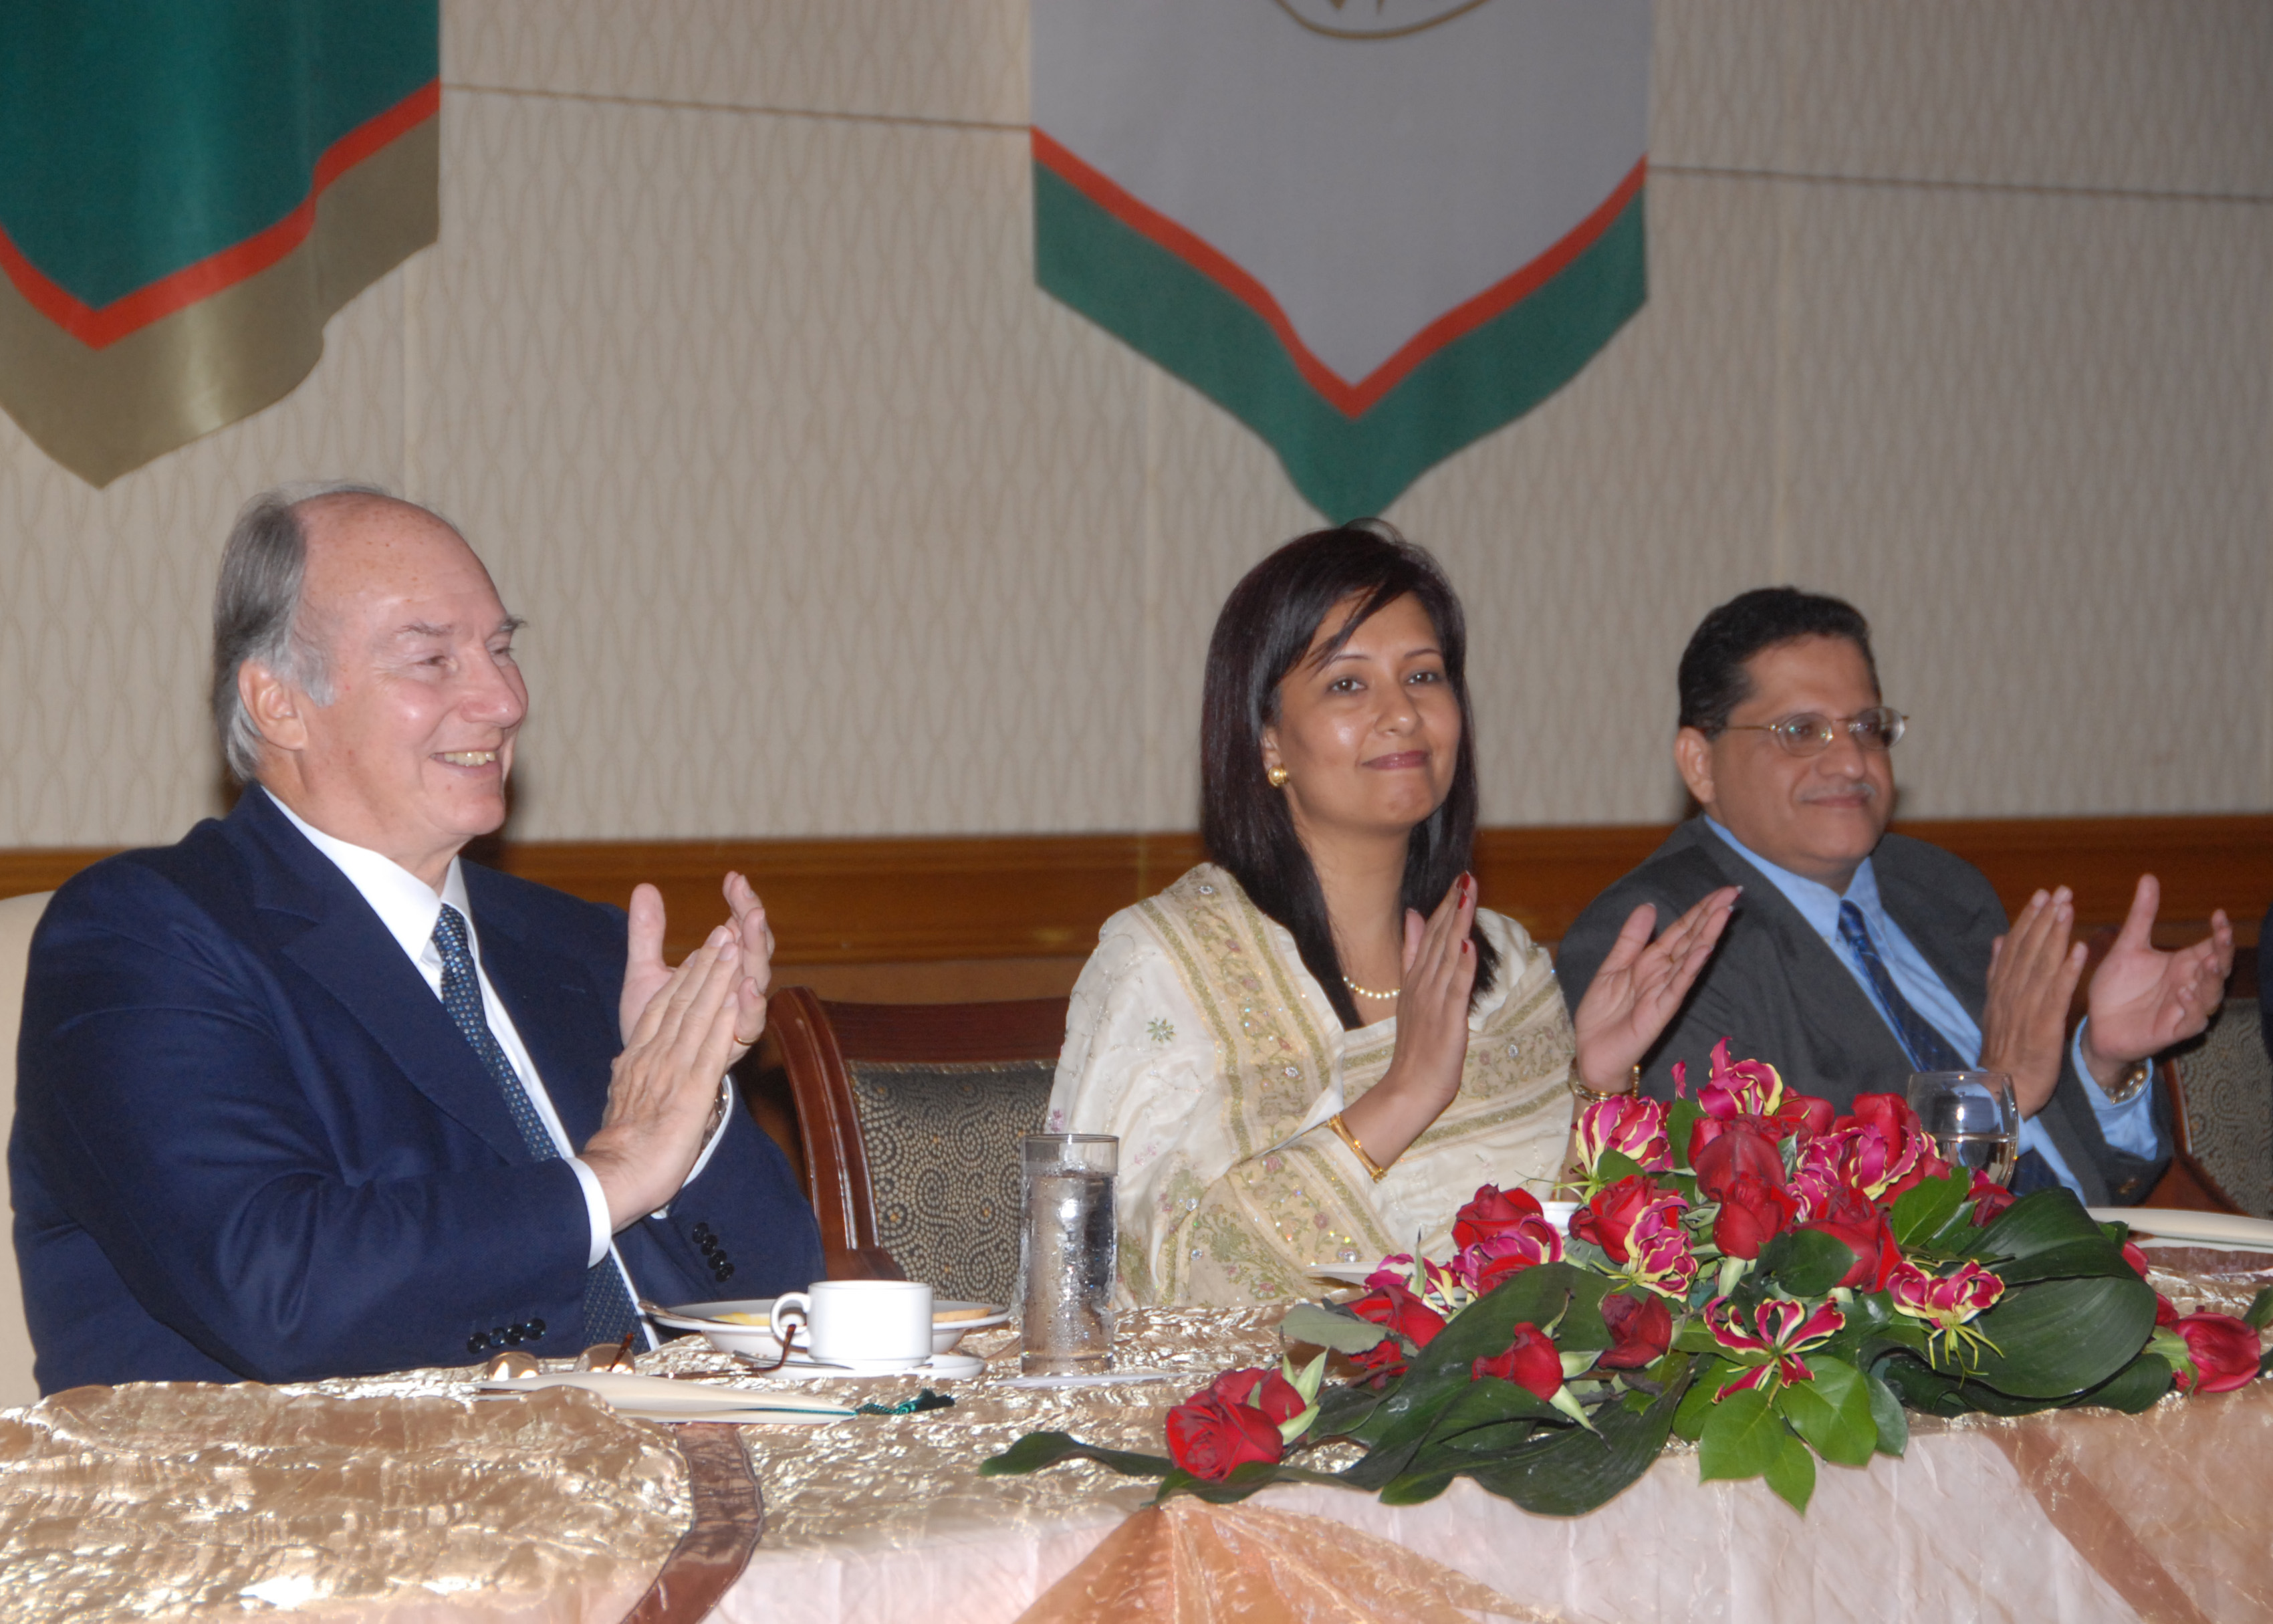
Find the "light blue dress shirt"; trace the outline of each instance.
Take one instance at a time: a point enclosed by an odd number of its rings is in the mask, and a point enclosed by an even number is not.
[[[1892,1029],[1895,1029],[1858,959],[1839,940],[1838,925],[1842,902],[1853,902],[1862,914],[1882,960],[1903,997],[1972,1065],[1979,1063],[1981,1035],[1978,1026],[1883,906],[1870,859],[1864,860],[1843,894],[1774,865],[1751,850],[1709,816],[1703,820],[1714,834],[1769,879],[1829,946]],[[2159,1148],[2152,1116],[2151,1086],[2121,1105],[2110,1103],[2084,1064],[2082,1023],[2072,1043],[2072,1062],[2087,1091],[2104,1139],[2112,1147],[2150,1160]],[[2020,1152],[2037,1151],[2062,1184],[2082,1194],[2077,1180],[2037,1119],[2023,1121],[2018,1142]]]

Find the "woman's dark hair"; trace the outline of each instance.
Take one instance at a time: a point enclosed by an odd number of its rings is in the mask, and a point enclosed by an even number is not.
[[[1357,603],[1320,658],[1338,651],[1360,623],[1401,596],[1414,596],[1432,622],[1462,728],[1448,797],[1411,833],[1402,890],[1403,906],[1429,915],[1470,863],[1478,807],[1473,723],[1465,677],[1465,623],[1457,596],[1435,559],[1380,520],[1362,520],[1289,541],[1251,569],[1228,596],[1212,635],[1206,665],[1201,741],[1202,834],[1212,858],[1233,876],[1260,910],[1292,932],[1302,958],[1348,1028],[1363,1025],[1347,987],[1316,870],[1294,829],[1285,795],[1265,779],[1261,733],[1278,719],[1279,683],[1302,660],[1329,615],[1349,599]],[[1472,1002],[1492,985],[1497,952],[1481,931],[1473,931],[1477,972]]]
[[[1784,586],[1751,590],[1714,609],[1695,629],[1678,665],[1679,727],[1694,727],[1711,739],[1726,729],[1729,716],[1752,693],[1748,661],[1767,649],[1812,636],[1842,637],[1856,645],[1864,659],[1874,690],[1879,685],[1866,618],[1844,600]]]

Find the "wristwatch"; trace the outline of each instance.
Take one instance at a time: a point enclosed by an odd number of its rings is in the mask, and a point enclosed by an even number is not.
[[[2112,1086],[2104,1090],[2110,1105],[2124,1105],[2135,1099],[2152,1079],[2155,1062],[2149,1057],[2136,1060],[2123,1071]]]

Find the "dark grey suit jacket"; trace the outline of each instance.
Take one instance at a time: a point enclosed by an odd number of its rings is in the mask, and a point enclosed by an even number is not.
[[[1643,864],[1592,902],[1561,943],[1557,970],[1567,1003],[1575,1010],[1629,914],[1641,903],[1652,904],[1661,929],[1718,886],[1741,883],[1744,891],[1714,957],[1680,1012],[1645,1063],[1644,1090],[1661,1098],[1671,1098],[1670,1064],[1684,1061],[1692,1089],[1708,1074],[1710,1050],[1725,1035],[1733,1058],[1758,1057],[1774,1064],[1790,1085],[1848,1111],[1859,1092],[1902,1092],[1912,1065],[1886,1021],[1844,964],[1769,879],[1707,828],[1701,816],[1686,822]],[[1872,865],[1883,906],[1977,1024],[1982,1019],[1992,942],[2008,928],[2002,905],[1984,875],[1961,859],[1924,843],[1888,833],[1872,854]],[[2158,1156],[2144,1160],[2107,1144],[2071,1056],[2039,1120],[2093,1205],[2136,1204],[2148,1195],[2169,1157],[2169,1105],[2159,1079],[2154,1084]]]

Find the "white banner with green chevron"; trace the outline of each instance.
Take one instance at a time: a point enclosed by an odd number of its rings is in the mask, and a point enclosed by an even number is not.
[[[1643,211],[1650,38],[1649,0],[1031,0],[1033,149],[1039,283],[1225,407],[1272,445],[1302,496],[1334,521],[1380,512],[1428,467],[1527,410],[1572,378],[1645,299]]]

